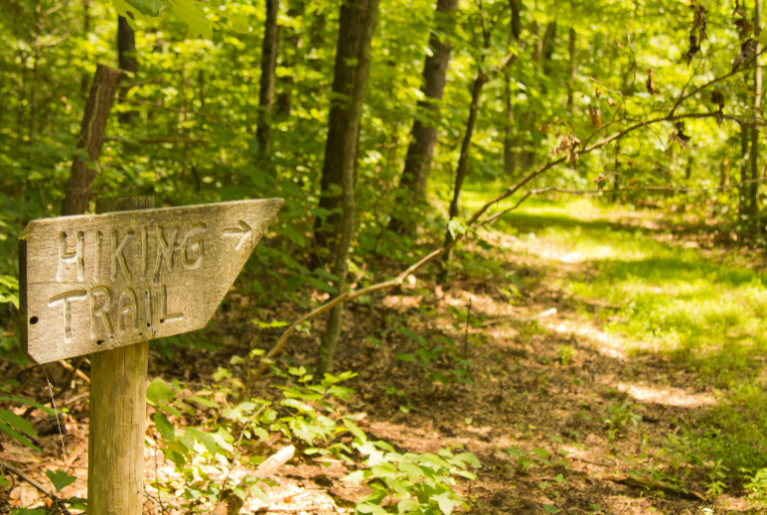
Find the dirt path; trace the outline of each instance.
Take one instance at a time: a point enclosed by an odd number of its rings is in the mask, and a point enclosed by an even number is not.
[[[415,281],[383,298],[349,306],[345,320],[345,341],[336,370],[354,370],[360,374],[347,384],[359,393],[340,410],[355,414],[366,432],[408,452],[435,452],[442,448],[460,446],[477,455],[483,465],[477,481],[459,483],[457,489],[471,501],[473,514],[692,514],[711,507],[713,513],[744,513],[749,510],[743,492],[730,488],[717,497],[709,497],[709,469],[690,465],[681,445],[669,445],[669,439],[681,438],[685,428],[719,400],[714,389],[682,366],[651,352],[638,356],[627,351],[636,344],[604,330],[604,324],[616,316],[618,305],[569,295],[563,285],[568,278],[593,273],[588,261],[568,247],[542,237],[532,239],[495,232],[484,237],[492,245],[473,249],[501,263],[489,279],[459,280],[440,287]],[[204,387],[218,366],[240,352],[253,335],[236,330],[253,317],[246,298],[231,295],[215,333],[220,339],[218,350],[176,349],[174,358],[166,361],[154,347],[149,375],[180,380],[192,388]],[[67,454],[62,458],[59,448],[61,438],[53,428],[41,432],[42,458],[11,445],[4,449],[4,458],[27,468],[34,477],[44,480],[44,466],[66,467],[79,480],[64,493],[84,496],[87,467],[87,388],[82,385],[61,400],[70,410],[65,422]],[[366,491],[339,481],[349,470],[340,463],[322,467],[320,459],[298,458],[284,469],[280,488],[292,495],[309,488],[320,513],[348,513]],[[298,335],[280,358],[282,366],[310,365],[323,325],[318,321],[310,333]],[[13,506],[28,501],[35,489],[19,483],[1,490]],[[289,319],[288,306],[274,306],[259,313],[265,319]],[[154,479],[154,467],[173,469],[158,452],[159,465],[148,450],[147,476]],[[266,381],[255,394],[265,399],[276,396]],[[260,345],[269,348],[279,331],[265,331]],[[45,397],[45,382],[38,376],[29,383]]]

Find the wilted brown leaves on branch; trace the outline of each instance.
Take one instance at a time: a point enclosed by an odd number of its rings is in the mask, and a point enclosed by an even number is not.
[[[565,135],[557,134],[558,137],[561,137],[558,147],[552,148],[550,155],[552,157],[562,152],[566,153],[568,161],[574,166],[578,159],[577,147],[581,142],[572,131],[570,133]]]
[[[734,26],[739,30],[739,36],[741,40],[746,39],[753,31],[753,25],[746,19],[746,15],[745,8],[741,6],[738,0],[736,0],[733,14],[736,18],[734,22]]]
[[[690,7],[694,12],[694,17],[690,32],[689,41],[689,49],[684,55],[684,56],[689,66],[689,64],[694,56],[701,50],[701,45],[704,40],[708,39],[707,30],[707,16],[706,18],[707,9],[699,2],[693,1]]]
[[[602,124],[601,119],[601,111],[599,107],[589,104],[588,108],[592,126],[596,127],[601,128]]]
[[[691,139],[692,138],[684,133],[685,129],[685,123],[682,121],[675,123],[676,132],[672,134],[669,140],[671,144],[674,140],[678,141],[683,148],[688,148],[688,144]]]
[[[732,67],[732,72],[736,71],[739,66],[749,60],[755,54],[758,44],[754,39],[748,39],[742,43],[740,51],[733,62]]]
[[[659,94],[659,92],[655,85],[652,77],[653,73],[653,70],[649,68],[646,69],[647,74],[647,78],[645,83],[647,90],[650,95],[655,95]]]
[[[721,125],[723,121],[723,109],[725,100],[724,95],[721,91],[713,90],[711,96],[711,102],[718,106],[717,117],[716,115],[717,124]]]

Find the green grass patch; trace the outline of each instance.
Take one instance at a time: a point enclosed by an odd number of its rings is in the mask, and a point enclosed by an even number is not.
[[[582,264],[581,271],[570,275],[562,286],[576,298],[599,300],[619,307],[604,327],[608,331],[625,336],[632,353],[657,353],[675,361],[681,369],[700,372],[700,386],[713,386],[725,392],[717,406],[696,411],[689,419],[685,436],[667,443],[685,453],[691,463],[704,464],[720,460],[730,478],[747,476],[767,466],[764,434],[767,427],[767,367],[767,276],[733,260],[709,258],[699,249],[686,249],[654,237],[663,233],[599,218],[604,209],[576,202],[562,205],[540,203],[525,207],[501,220],[496,228],[520,234],[535,234],[553,244],[561,256],[566,255]]]

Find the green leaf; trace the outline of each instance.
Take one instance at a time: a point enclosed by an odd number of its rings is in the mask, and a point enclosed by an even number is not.
[[[26,446],[35,450],[39,452],[41,450],[36,446],[24,436],[20,434],[6,424],[1,422],[0,423],[0,431],[2,432]]]
[[[249,25],[247,21],[241,17],[236,16],[232,16],[228,18],[231,24],[234,31],[241,34],[245,34],[249,33]]]
[[[215,455],[217,452],[217,446],[215,441],[213,437],[203,431],[196,428],[191,427],[187,427],[186,431],[190,432],[200,443],[202,443],[210,454]]]
[[[219,404],[215,402],[205,398],[197,396],[192,396],[186,400],[192,401],[207,407],[212,408],[220,408]]]
[[[0,396],[0,400],[11,401],[26,405],[40,409],[50,416],[56,415],[56,410],[49,407],[30,400],[23,399],[14,395],[9,396]]]
[[[306,279],[309,283],[317,289],[329,293],[336,293],[337,289],[332,286],[328,284],[324,281],[307,275]]]
[[[285,399],[279,403],[280,405],[293,408],[303,413],[315,413],[315,410],[309,406],[295,399]]]
[[[543,509],[550,513],[555,514],[558,512],[558,508],[555,505],[545,504],[543,505]]]
[[[15,508],[11,511],[9,515],[46,515],[46,511],[38,509]]]
[[[170,6],[174,13],[194,31],[200,34],[207,39],[212,39],[212,28],[218,28],[216,24],[205,18],[197,6],[190,0],[170,0]]]
[[[219,366],[216,371],[213,375],[213,379],[217,382],[219,382],[227,378],[232,377],[232,373],[230,369],[224,368]]]
[[[269,506],[271,504],[271,500],[268,494],[259,486],[254,484],[250,487],[250,491],[252,495],[260,500]]]
[[[183,455],[176,451],[168,449],[161,449],[165,457],[175,464],[178,471],[183,471],[186,463],[186,459]]]
[[[160,433],[163,439],[167,442],[171,442],[175,441],[175,431],[173,426],[169,420],[161,413],[155,411],[153,418],[156,427]]]
[[[364,514],[383,515],[388,515],[388,512],[379,506],[371,503],[362,503],[356,506],[357,511]]]
[[[147,386],[147,399],[155,403],[161,401],[164,403],[170,403],[175,397],[175,393],[172,387],[164,381],[160,379],[155,379]]]
[[[456,455],[454,459],[460,460],[468,463],[474,468],[478,469],[483,467],[480,462],[474,454],[467,452],[465,453],[461,453]]]
[[[10,484],[12,483],[4,477],[5,476],[0,475],[0,487],[6,486]]]
[[[66,487],[75,482],[77,478],[69,475],[65,472],[61,470],[57,470],[53,472],[47,469],[46,474],[49,479],[54,486],[57,492],[59,492]]]
[[[317,268],[314,272],[314,274],[331,281],[340,281],[340,278],[338,276],[328,272],[324,269],[320,268]]]
[[[0,419],[5,421],[15,428],[31,436],[36,437],[38,436],[37,433],[29,422],[21,417],[9,411],[4,409],[0,409]]]
[[[456,237],[456,235],[462,235],[466,233],[467,229],[466,225],[460,220],[456,219],[451,219],[448,223],[448,230],[453,238],[454,240]]]
[[[168,0],[123,0],[129,5],[137,9],[140,13],[151,17],[155,17],[159,16],[160,10],[168,5]]]
[[[416,363],[418,363],[417,357],[416,359],[412,354],[402,353],[396,355],[396,359],[400,361]]]
[[[354,472],[347,475],[340,479],[340,481],[345,482],[362,483],[366,479],[366,475],[365,471],[358,470]]]
[[[441,511],[445,515],[450,515],[455,505],[454,501],[450,497],[450,492],[445,492],[439,496],[435,495],[430,498],[430,499],[437,502]]]

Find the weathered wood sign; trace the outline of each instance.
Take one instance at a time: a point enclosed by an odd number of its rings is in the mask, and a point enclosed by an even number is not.
[[[21,344],[28,356],[39,364],[196,330],[205,326],[283,203],[283,199],[263,199],[193,206],[54,218],[32,221],[20,237]]]

